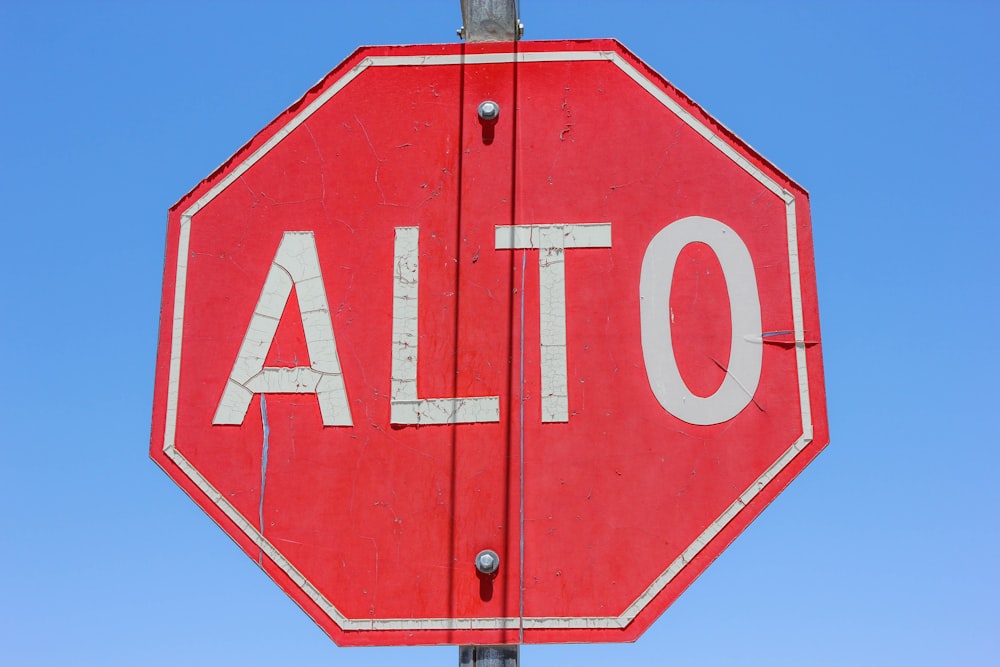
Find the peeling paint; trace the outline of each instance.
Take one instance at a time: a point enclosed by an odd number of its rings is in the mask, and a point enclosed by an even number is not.
[[[281,393],[316,394],[325,426],[349,426],[353,424],[344,380],[340,363],[313,232],[285,232],[280,243],[214,417],[213,425],[242,424],[254,394]],[[299,311],[311,363],[310,367],[263,367],[293,286],[298,297]]]
[[[396,227],[395,232],[394,255],[391,384],[391,424],[443,424],[499,421],[499,396],[420,399],[417,390],[418,353],[419,227]]]
[[[566,335],[566,285],[564,260],[565,250],[569,248],[611,248],[611,223],[580,223],[576,224],[556,224],[495,226],[495,249],[539,249],[540,330],[540,358],[542,389],[542,422],[569,422]]]

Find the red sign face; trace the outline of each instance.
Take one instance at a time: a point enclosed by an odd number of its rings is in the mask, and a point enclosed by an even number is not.
[[[828,442],[807,193],[614,41],[364,48],[357,52],[175,206],[170,213],[151,455],[336,642],[346,645],[633,641]]]

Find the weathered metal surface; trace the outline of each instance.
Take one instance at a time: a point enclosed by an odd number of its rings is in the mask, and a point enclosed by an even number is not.
[[[520,39],[523,29],[518,18],[516,0],[461,0],[463,26],[459,35],[469,43],[513,41]]]
[[[508,646],[462,646],[459,650],[459,667],[519,667],[519,649],[518,645]]]

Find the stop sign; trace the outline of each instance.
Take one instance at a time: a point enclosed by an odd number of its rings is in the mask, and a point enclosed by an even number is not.
[[[349,645],[611,641],[634,640],[828,442],[807,193],[616,42],[602,40],[361,48],[170,210],[152,441],[152,457],[337,643]]]

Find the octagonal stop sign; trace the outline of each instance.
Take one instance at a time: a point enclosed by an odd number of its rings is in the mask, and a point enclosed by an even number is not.
[[[170,211],[151,456],[337,643],[351,645],[634,640],[828,442],[807,193],[613,40],[362,48],[288,109]],[[478,557],[496,555],[498,568]]]

